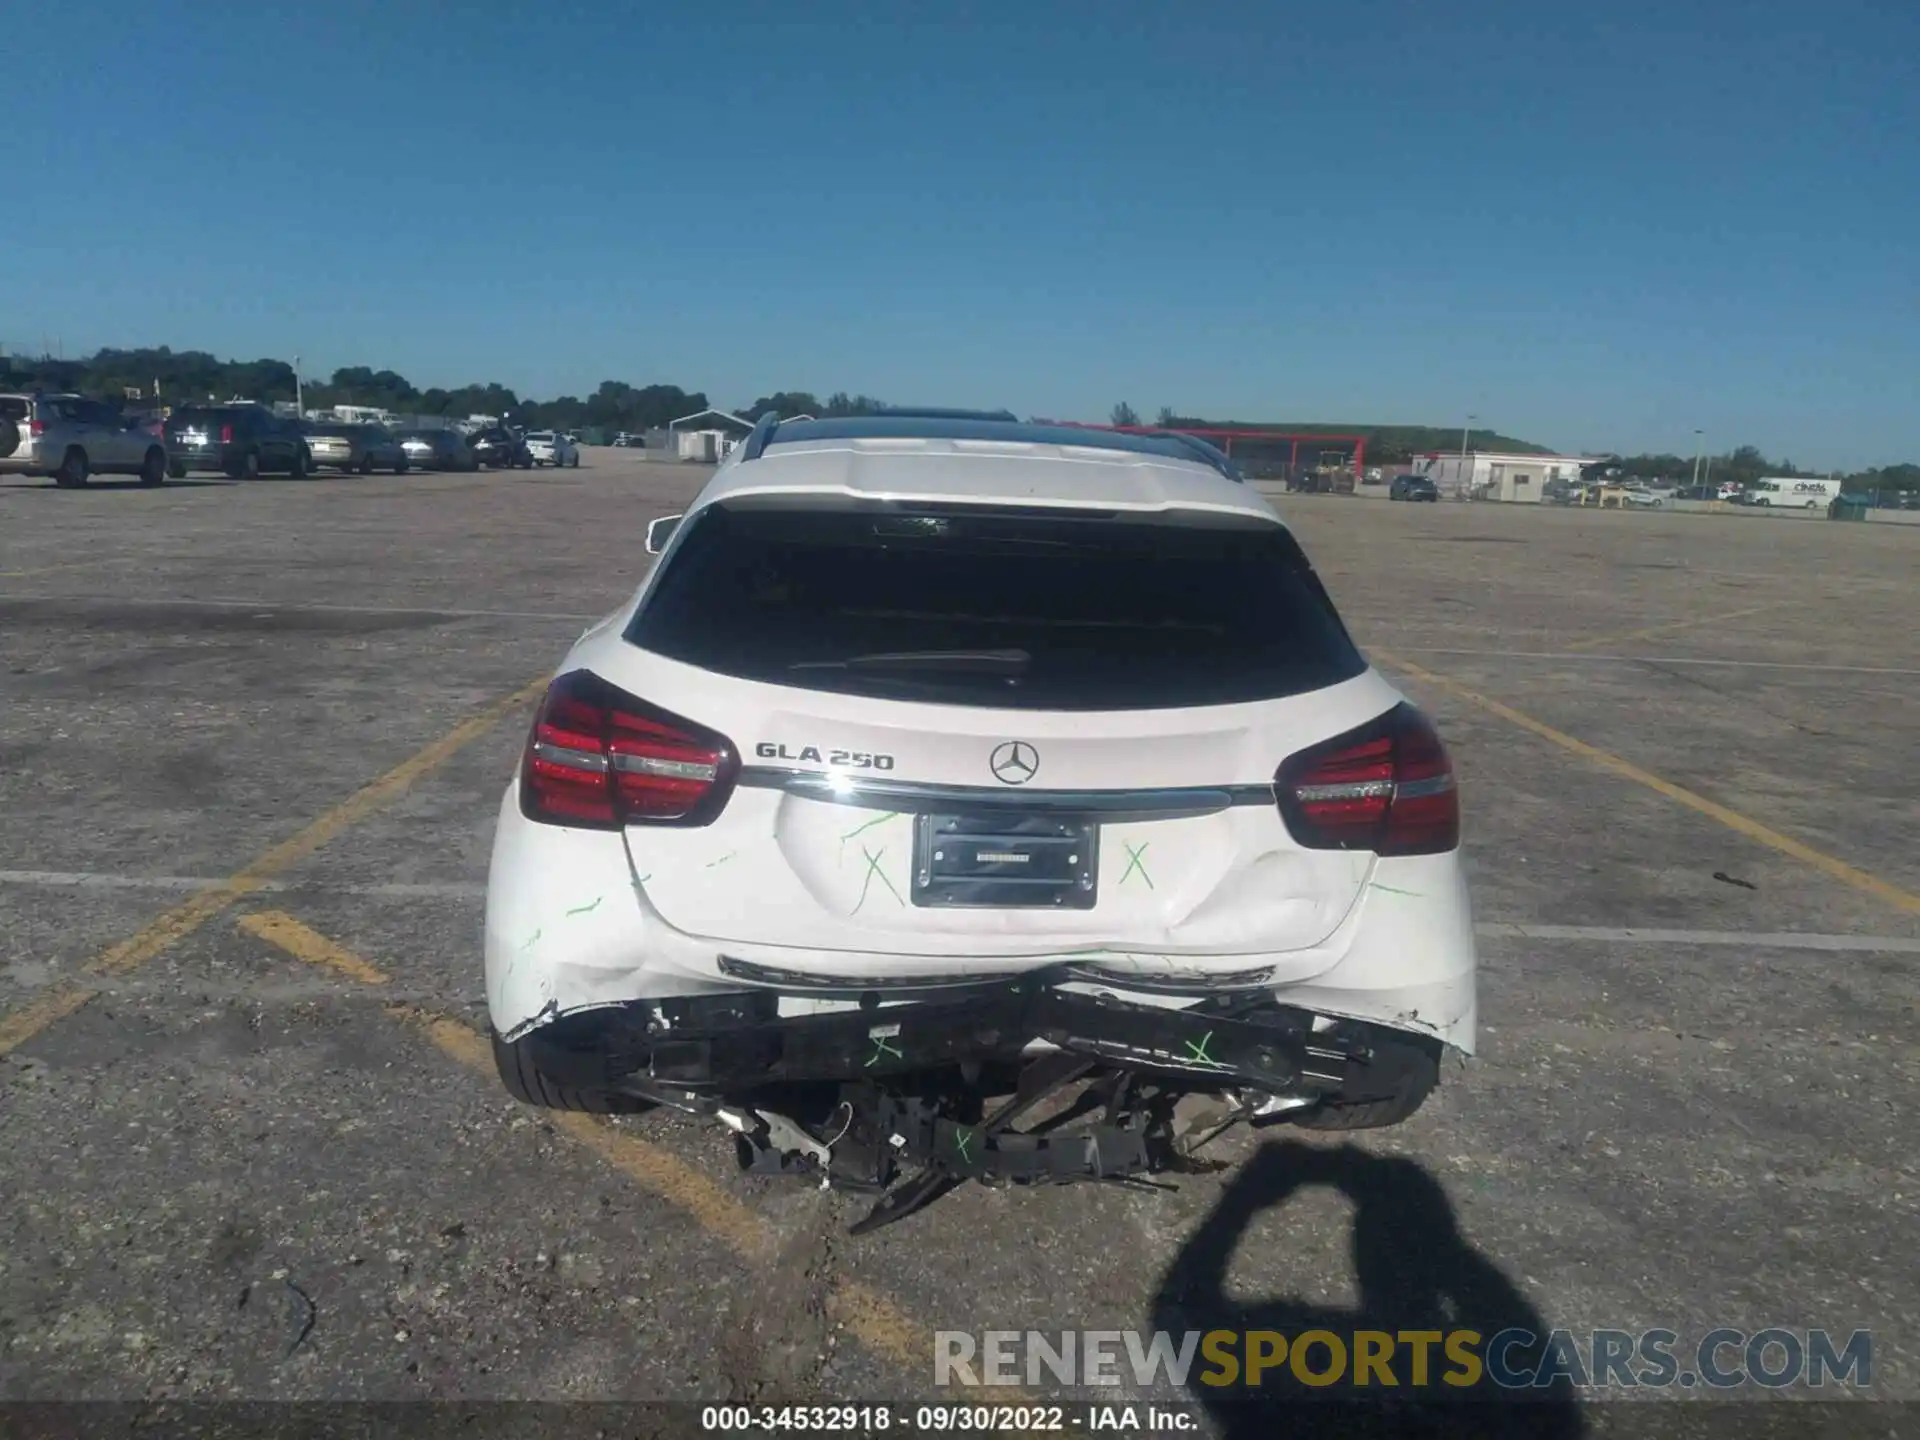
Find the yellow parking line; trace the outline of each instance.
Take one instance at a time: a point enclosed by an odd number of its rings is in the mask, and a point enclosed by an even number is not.
[[[97,996],[97,991],[81,987],[60,987],[34,1000],[11,1014],[0,1018],[0,1056],[4,1056],[42,1031],[83,1007]]]
[[[701,1228],[749,1263],[764,1263],[776,1257],[779,1242],[768,1222],[716,1183],[666,1150],[586,1113],[548,1112],[553,1124],[644,1190],[687,1214]],[[830,1312],[870,1349],[905,1367],[926,1362],[930,1357],[930,1332],[885,1296],[856,1281],[836,1277],[827,1299]],[[240,927],[298,959],[323,966],[366,984],[387,984],[388,976],[378,967],[283,912],[260,912],[240,919]],[[461,1021],[412,1006],[390,1005],[387,1014],[421,1031],[440,1051],[464,1067],[494,1081],[496,1072],[489,1040]]]
[[[156,918],[131,937],[107,949],[80,968],[87,974],[121,974],[149,961],[224,912],[275,875],[300,862],[346,830],[396,800],[412,786],[515,711],[527,706],[548,683],[544,677],[493,703],[326,812],[286,840],[262,853],[237,873]],[[98,992],[83,985],[66,985],[0,1020],[0,1057],[87,1004]]]
[[[99,557],[91,559],[30,569],[0,571],[0,579],[24,578],[115,563],[120,557]]]
[[[363,984],[382,985],[389,983],[389,977],[377,968],[286,913],[277,911],[262,911],[242,916],[237,922],[240,928],[307,963],[331,969]]]
[[[1718,614],[1690,618],[1622,633],[1613,633],[1570,642],[1564,648],[1571,651],[1587,650],[1630,641],[1649,638],[1726,621],[1780,608],[1788,602],[1776,601]]]
[[[553,1124],[649,1193],[676,1207],[747,1262],[764,1263],[777,1255],[777,1239],[766,1221],[704,1174],[668,1152],[589,1114],[557,1111],[548,1115]],[[913,1320],[888,1298],[855,1281],[836,1277],[829,1296],[829,1310],[872,1350],[904,1366],[924,1362],[929,1356],[931,1330]],[[493,1081],[495,1069],[490,1042],[462,1022],[409,1007],[394,1006],[388,1013],[421,1029],[444,1054]]]
[[[1450,678],[1425,669],[1377,648],[1372,653],[1413,678],[1439,687],[1566,750],[1694,810],[1755,841],[1909,913],[1920,914],[1920,897],[1776,830],[1755,819],[1662,778],[1618,756],[1583,742],[1499,701],[1479,693]]]

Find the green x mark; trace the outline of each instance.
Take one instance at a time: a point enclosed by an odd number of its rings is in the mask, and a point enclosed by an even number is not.
[[[874,1052],[863,1068],[870,1068],[887,1055],[897,1059],[904,1059],[902,1052],[891,1044],[885,1036],[871,1036],[874,1043]]]
[[[1144,853],[1151,842],[1141,842],[1137,847],[1130,843],[1123,841],[1123,848],[1128,852],[1128,862],[1119,883],[1124,885],[1130,876],[1137,872],[1150,890],[1155,888],[1150,876],[1144,865]]]
[[[867,900],[873,880],[877,877],[889,893],[904,907],[906,903],[885,873],[880,867],[886,853],[886,847],[882,847],[877,853],[862,844],[861,851],[867,863],[860,896],[851,913],[858,913]]]
[[[963,1162],[971,1163],[970,1147],[973,1137],[972,1131],[964,1129],[955,1129],[955,1148]]]
[[[1214,1033],[1209,1031],[1197,1043],[1191,1040],[1183,1042],[1189,1052],[1187,1058],[1197,1063],[1214,1064],[1218,1063],[1208,1052]]]

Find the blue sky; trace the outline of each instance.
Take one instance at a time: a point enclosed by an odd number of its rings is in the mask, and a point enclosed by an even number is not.
[[[9,66],[7,202],[0,206],[0,338],[15,347],[169,344],[243,357],[302,355],[305,371],[386,364],[422,385],[498,379],[531,396],[586,392],[604,378],[677,383],[733,405],[778,388],[863,391],[898,402],[1006,405],[1025,413],[1100,419],[1115,401],[1246,418],[1484,424],[1559,447],[1691,450],[1696,426],[1721,449],[1745,441],[1802,464],[1851,467],[1920,457],[1920,8],[1897,0],[1542,4],[1537,0],[1352,0],[1343,4],[950,3],[925,5],[426,0],[281,5],[72,0],[34,12],[35,65]]]

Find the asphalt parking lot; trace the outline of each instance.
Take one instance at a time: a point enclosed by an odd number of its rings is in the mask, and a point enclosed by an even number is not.
[[[1157,1194],[1114,1188],[957,1192],[908,1223],[853,1241],[860,1199],[736,1175],[726,1136],[672,1115],[604,1123],[518,1108],[496,1083],[482,1044],[481,899],[493,813],[543,678],[570,640],[639,581],[645,523],[690,497],[706,473],[596,449],[577,471],[125,486],[0,483],[0,1392],[12,1399],[907,1398],[930,1394],[935,1329],[1531,1326],[1872,1330],[1874,1395],[1920,1400],[1920,1169],[1909,1141],[1920,1102],[1920,639],[1911,622],[1920,533],[1901,527],[1727,523],[1691,516],[1296,498],[1281,501],[1360,641],[1442,725],[1461,773],[1482,950],[1481,1050],[1408,1125],[1341,1144],[1274,1131],[1221,1143],[1234,1167]]]

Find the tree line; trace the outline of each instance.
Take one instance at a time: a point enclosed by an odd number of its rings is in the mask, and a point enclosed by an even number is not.
[[[0,357],[0,387],[57,389],[113,397],[136,394],[142,402],[173,404],[242,398],[265,403],[300,401],[309,409],[348,404],[379,407],[403,414],[464,419],[472,414],[507,415],[532,428],[589,429],[638,432],[665,426],[669,421],[708,408],[707,395],[665,383],[636,387],[618,380],[604,380],[596,391],[583,398],[569,395],[543,401],[520,397],[512,388],[493,382],[449,388],[415,386],[396,371],[360,366],[338,368],[327,378],[296,376],[293,366],[283,360],[223,361],[206,352],[162,348],[104,349],[85,359]]]
[[[173,403],[240,397],[267,403],[300,399],[311,409],[343,404],[376,406],[402,413],[463,419],[472,414],[508,415],[532,428],[643,432],[710,407],[708,395],[669,384],[632,385],[609,378],[587,397],[527,398],[496,382],[420,389],[392,369],[339,367],[328,377],[297,377],[291,364],[277,359],[221,360],[204,351],[163,348],[102,349],[89,357],[70,360],[0,355],[0,388],[45,388],[112,396],[137,392],[142,401]],[[1369,462],[1383,467],[1404,464],[1417,454],[1456,452],[1462,445],[1462,430],[1450,427],[1208,419],[1161,407],[1154,423],[1162,428],[1267,430],[1304,436],[1363,436]],[[885,408],[883,401],[861,394],[777,391],[732,412],[751,420],[770,410],[784,417],[869,415]],[[1763,476],[1815,475],[1745,444],[1701,463],[1702,477],[1749,483]],[[1686,484],[1695,472],[1692,456],[1649,454],[1620,457],[1618,466],[1626,476]],[[1843,476],[1851,489],[1920,490],[1920,466],[1909,462]],[[1476,427],[1465,434],[1466,448],[1511,453],[1550,453],[1546,446]],[[1144,424],[1131,405],[1121,402],[1109,414],[1114,425]]]

